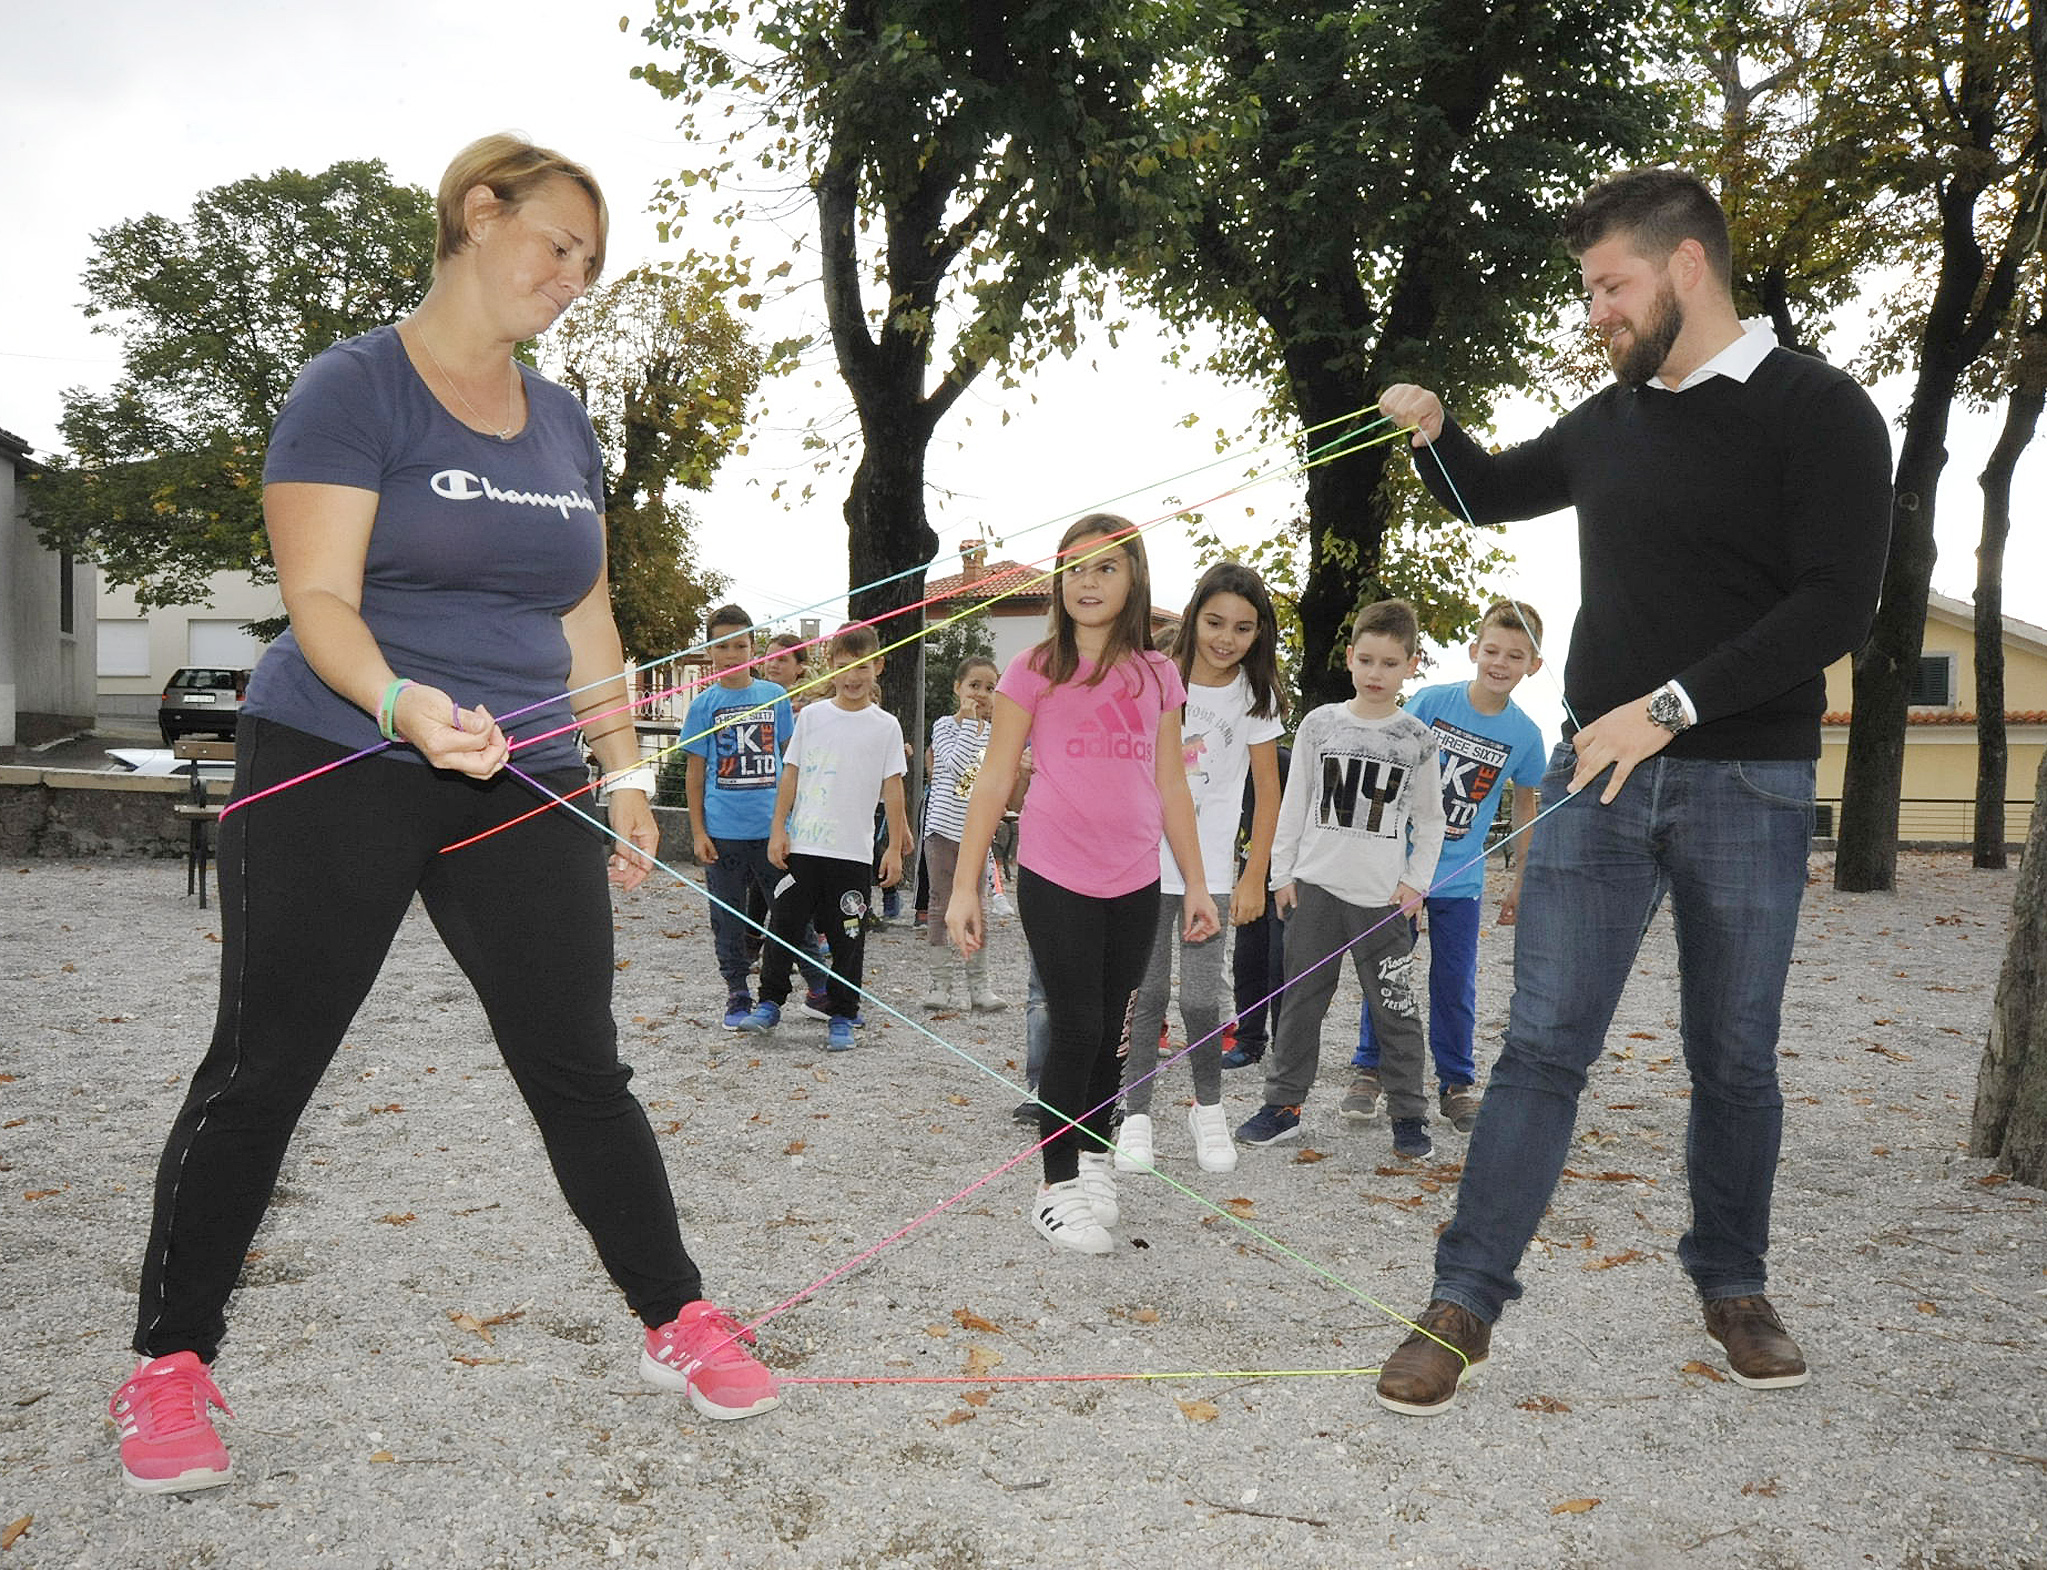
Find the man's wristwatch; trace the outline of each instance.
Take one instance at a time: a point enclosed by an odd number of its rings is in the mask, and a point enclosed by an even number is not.
[[[1689,728],[1691,721],[1687,717],[1684,703],[1671,685],[1665,685],[1651,696],[1647,711],[1650,721],[1676,735]]]

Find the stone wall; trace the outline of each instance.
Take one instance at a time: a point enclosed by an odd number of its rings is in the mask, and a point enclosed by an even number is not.
[[[189,782],[179,778],[112,775],[99,771],[0,766],[0,857],[15,859],[30,857],[176,857],[184,855],[189,844],[189,828],[173,816],[173,805],[188,798]]]

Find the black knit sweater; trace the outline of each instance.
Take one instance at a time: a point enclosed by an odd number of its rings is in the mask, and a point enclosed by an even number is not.
[[[1718,375],[1681,392],[1616,384],[1590,397],[1535,439],[1489,455],[1451,421],[1430,453],[1413,454],[1422,479],[1445,506],[1484,524],[1533,517],[1569,506],[1577,509],[1582,600],[1565,669],[1566,697],[1578,721],[1585,724],[1675,678],[1693,700],[1700,720],[1666,749],[1673,756],[1734,759],[1817,758],[1826,666],[1866,637],[1883,575],[1889,534],[1890,450],[1886,424],[1865,391],[1843,371],[1777,347],[1743,383]]]

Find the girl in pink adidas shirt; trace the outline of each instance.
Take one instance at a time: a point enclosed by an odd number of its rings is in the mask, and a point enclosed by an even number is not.
[[[1191,943],[1217,933],[1218,916],[1201,874],[1200,845],[1181,750],[1182,676],[1171,661],[1151,649],[1149,567],[1135,527],[1121,517],[1094,513],[1070,526],[1061,540],[1048,638],[1013,660],[996,688],[991,739],[968,811],[945,925],[962,956],[972,956],[985,940],[979,874],[1028,743],[1035,762],[1020,822],[1018,900],[1024,931],[1046,992],[1051,1038],[1039,1088],[1044,1184],[1031,1205],[1031,1222],[1051,1243],[1086,1253],[1107,1253],[1119,1214],[1111,1168],[1110,1116],[1121,1078],[1118,1048],[1132,995],[1143,976],[1159,916],[1161,834],[1187,875],[1183,930]]]

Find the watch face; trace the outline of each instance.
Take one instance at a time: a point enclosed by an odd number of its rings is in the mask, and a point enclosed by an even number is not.
[[[1665,690],[1654,695],[1649,706],[1649,716],[1654,723],[1675,733],[1685,727],[1686,723],[1682,706],[1675,694]]]

